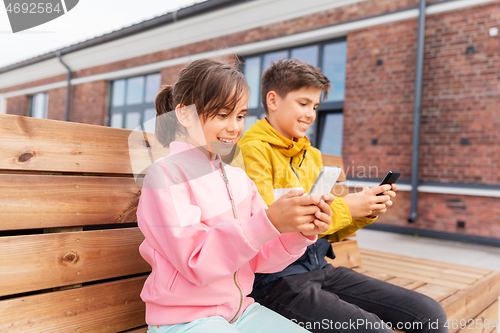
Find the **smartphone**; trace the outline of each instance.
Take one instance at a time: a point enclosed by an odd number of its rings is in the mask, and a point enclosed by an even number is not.
[[[388,184],[392,184],[396,183],[396,182],[400,176],[400,172],[394,171],[389,171],[384,178],[380,184],[381,185]],[[379,196],[383,195],[383,193],[380,193],[376,195]]]
[[[325,194],[327,194],[331,192],[335,184],[341,173],[341,168],[336,166],[326,166],[321,170],[312,187],[310,192],[307,194],[314,195],[320,198]]]

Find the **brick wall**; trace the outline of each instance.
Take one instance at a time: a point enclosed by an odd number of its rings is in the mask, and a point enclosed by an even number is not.
[[[66,94],[66,87],[62,88],[54,89],[48,91],[48,107],[47,118],[55,120],[65,120],[65,116]]]
[[[476,236],[500,239],[500,222],[496,217],[500,215],[500,198],[458,195],[453,195],[429,193],[419,193],[418,212],[418,217],[415,223],[408,223],[407,219],[410,213],[411,197],[411,193],[399,191],[394,201],[394,205],[389,209],[387,213],[381,216],[376,223],[396,226],[417,228],[442,232],[464,234]],[[465,222],[465,228],[460,228],[456,225],[459,220]]]
[[[72,87],[72,92],[69,121],[74,122],[98,125],[107,125],[106,123],[108,91],[108,82],[103,80],[76,85]]]
[[[475,7],[442,15],[430,16],[426,23],[425,69],[424,73],[421,154],[421,180],[436,182],[451,182],[500,185],[500,81],[500,36],[490,37],[488,32],[490,27],[500,27],[500,6],[494,4],[489,6]],[[472,46],[476,51],[472,54],[467,54],[466,49]],[[468,144],[461,144],[462,139],[468,139]]]
[[[9,114],[17,115],[22,116],[27,116],[28,114],[28,106],[29,100],[28,96],[16,96],[18,97],[14,97],[7,99],[7,104],[6,113]]]
[[[347,38],[348,49],[346,71],[346,83],[344,107],[344,132],[343,151],[344,163],[357,172],[374,166],[378,167],[378,174],[371,174],[371,178],[381,178],[388,170],[400,170],[402,179],[411,179],[411,168],[414,90],[416,54],[417,20],[410,20],[361,30],[350,33]],[[377,65],[377,61],[382,61],[382,65]]]
[[[466,183],[500,185],[500,130],[500,74],[500,38],[488,36],[489,27],[500,26],[500,7],[496,4],[432,16],[427,19],[422,110],[420,177],[421,181]],[[416,56],[417,20],[411,20],[352,32],[348,36],[348,52],[346,74],[346,88],[343,153],[345,162],[358,169],[378,166],[381,175],[392,168],[402,171],[402,179],[411,179],[411,165]],[[466,54],[467,46],[474,46],[476,52],[471,55]],[[383,61],[383,65],[377,66],[377,60]],[[462,139],[468,139],[468,144],[462,144]],[[377,145],[373,145],[373,139],[377,139]],[[383,126],[388,121],[391,126]]]

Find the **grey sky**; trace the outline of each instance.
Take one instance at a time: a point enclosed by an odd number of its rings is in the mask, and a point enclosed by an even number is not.
[[[91,0],[80,0],[76,7],[64,15],[54,20],[33,28],[13,34],[9,22],[6,10],[2,0],[0,6],[0,68],[24,60],[110,32],[154,17],[206,0]]]

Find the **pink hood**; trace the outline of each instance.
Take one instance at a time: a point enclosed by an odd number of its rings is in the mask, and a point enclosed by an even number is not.
[[[255,273],[272,273],[282,270],[303,254],[307,246],[315,241],[316,237],[307,238],[299,233],[280,234],[268,219],[265,210],[267,206],[259,194],[255,185],[241,169],[224,165],[234,201],[238,219],[234,218],[228,190],[219,170],[220,160],[210,161],[201,150],[184,142],[171,142],[169,156],[155,162],[149,169],[145,178],[137,213],[139,227],[146,238],[140,247],[140,253],[153,269],[145,284],[140,296],[146,304],[146,321],[148,325],[164,325],[188,322],[200,318],[218,315],[230,321],[236,319],[254,299],[245,296],[251,292]]]

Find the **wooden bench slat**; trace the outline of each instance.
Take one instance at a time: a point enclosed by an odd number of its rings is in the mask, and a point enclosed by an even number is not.
[[[47,234],[5,237],[0,237],[0,296],[45,289],[148,272],[151,268],[140,255],[138,248],[144,237],[138,228],[117,229]]]
[[[324,166],[338,166],[342,168],[342,172],[338,179],[338,182],[341,182],[346,181],[346,176],[344,167],[343,158],[340,156],[322,154],[322,162]]]
[[[106,224],[136,222],[136,208],[140,195],[140,190],[132,177],[106,177],[39,175],[0,174],[0,230],[11,230]]]
[[[473,284],[469,285],[460,292],[453,295],[447,298],[441,303],[445,310],[448,316],[448,319],[457,319],[474,318],[490,305],[498,299],[500,292],[500,272],[491,271]],[[450,333],[459,331],[450,329]]]
[[[404,270],[408,272],[414,273],[418,275],[427,275],[442,279],[465,284],[471,284],[479,278],[477,277],[462,276],[461,272],[450,269],[448,269],[444,263],[441,268],[433,267],[428,266],[416,263],[408,263],[403,260],[397,260],[392,261],[371,257],[370,262],[371,265],[380,265],[384,267],[389,269]]]
[[[0,301],[0,332],[7,332],[11,333],[20,332],[46,333],[61,332],[81,332],[98,333],[117,332],[140,326],[145,324],[145,305],[139,296],[146,278],[146,276],[99,284],[73,289],[23,297]]]
[[[331,264],[336,267],[341,266],[352,268],[361,265],[361,259],[358,248],[357,241],[355,240],[346,240],[341,242],[331,243],[335,254],[335,259],[333,259],[326,257],[327,262]]]
[[[426,283],[419,281],[413,281],[412,283],[404,286],[403,287],[410,290],[414,290],[426,284]],[[389,280],[388,282],[390,282]]]
[[[371,262],[367,259],[362,256],[363,266],[370,271],[377,272],[389,272],[395,276],[400,277],[411,279],[418,281],[445,286],[450,286],[454,288],[460,289],[464,289],[469,284],[465,283],[462,283],[439,277],[432,276],[425,273],[418,274],[418,272],[414,271],[408,271],[407,268],[403,268],[399,269],[392,264],[374,263]]]
[[[499,301],[497,300],[480,314],[474,318],[474,321],[466,321],[466,328],[460,330],[459,333],[489,333],[495,330],[494,324],[496,320],[496,324],[497,328],[500,324],[498,320],[499,308]],[[485,320],[489,320],[489,325],[485,324]],[[462,326],[459,320],[458,325]],[[489,326],[488,328],[485,326]]]
[[[475,274],[479,277],[490,272],[491,270],[484,269],[475,267],[472,270],[470,266],[468,266],[450,263],[446,263],[434,260],[419,258],[408,256],[404,256],[397,254],[373,250],[368,250],[360,247],[360,253],[363,255],[367,255],[371,257],[378,257],[388,259],[399,260],[403,257],[406,262],[422,263],[426,265],[436,267],[441,267],[444,263],[447,267],[466,272]]]
[[[18,116],[0,114],[0,143],[2,147],[0,151],[0,170],[25,170],[38,171],[129,174],[133,172],[129,155],[129,135],[133,131],[100,126]],[[165,156],[165,149],[156,140],[153,134],[149,133],[148,137],[149,151],[142,140],[133,141],[131,145],[131,155],[135,160],[145,158],[146,167],[151,164],[151,159],[155,160],[161,156]],[[137,138],[142,137],[142,132],[135,132]],[[139,160],[137,169],[142,163]]]
[[[363,272],[363,274],[370,277],[375,278],[379,280],[386,281],[393,279],[395,276],[391,274],[379,271],[367,270]]]
[[[439,302],[452,295],[459,291],[459,289],[444,286],[431,284],[426,284],[422,286],[415,289],[414,290],[418,292],[426,295],[434,299]]]
[[[386,281],[390,283],[404,288],[413,290],[426,284],[425,283],[419,281],[415,281],[411,279],[407,279],[399,277],[394,278]]]
[[[342,197],[346,196],[349,192],[347,185],[343,184],[336,184],[332,190],[331,193],[333,194],[337,197]]]
[[[143,326],[143,327],[133,329],[125,331],[119,332],[122,333],[147,333],[148,328],[147,326]]]

